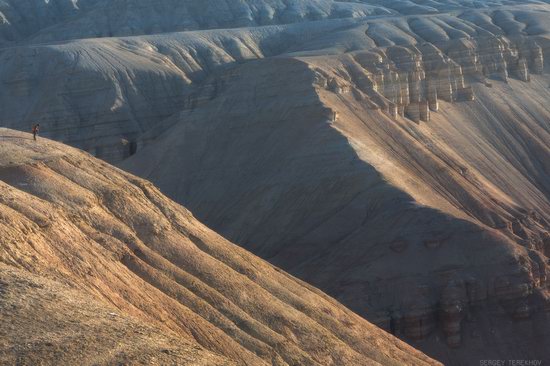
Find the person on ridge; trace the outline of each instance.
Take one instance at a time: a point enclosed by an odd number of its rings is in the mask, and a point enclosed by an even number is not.
[[[40,125],[41,124],[35,124],[34,126],[33,124],[32,131],[33,137],[36,142],[37,139],[37,134],[39,133]]]

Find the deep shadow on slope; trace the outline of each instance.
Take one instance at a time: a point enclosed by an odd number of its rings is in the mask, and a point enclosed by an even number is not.
[[[315,288],[307,285],[223,239],[196,220],[187,210],[166,198],[151,184],[72,148],[44,139],[34,142],[25,134],[2,129],[0,135],[21,136],[21,140],[8,139],[0,145],[0,235],[0,262],[72,286],[101,302],[113,304],[123,314],[133,316],[149,324],[175,332],[179,336],[241,364],[252,365],[314,365],[429,364],[434,362],[419,352],[367,322]]]
[[[525,303],[537,316],[526,321],[532,324],[548,322],[544,309],[546,300],[545,265],[542,256],[519,245],[505,235],[466,215],[457,216],[420,204],[411,196],[387,181],[372,165],[359,158],[349,139],[331,125],[335,112],[322,103],[313,86],[321,76],[302,61],[281,58],[252,63],[232,71],[235,83],[227,83],[226,89],[206,107],[184,114],[175,126],[135,157],[124,163],[123,167],[153,181],[167,194],[192,209],[199,218],[237,243],[326,291],[359,313],[389,329],[391,323],[399,322],[400,332],[408,340],[425,338],[456,340],[456,324],[464,340],[462,353],[446,352],[443,344],[426,346],[427,351],[441,350],[441,360],[469,364],[490,355],[515,358],[525,356],[519,348],[511,348],[509,343],[499,343],[483,346],[495,333],[507,340],[515,334],[522,334],[521,347],[534,357],[543,357],[549,338],[546,330],[524,330],[521,325],[507,327],[499,318],[510,319]],[[443,314],[457,303],[464,307],[455,318],[447,319]],[[475,329],[476,337],[460,331],[462,321]],[[491,326],[473,319],[490,318]]]

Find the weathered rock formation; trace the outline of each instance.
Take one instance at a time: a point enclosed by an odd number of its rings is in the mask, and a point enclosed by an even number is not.
[[[534,41],[514,44],[496,37],[474,40],[461,40],[447,44],[441,49],[430,43],[424,43],[414,46],[391,46],[384,49],[375,49],[364,52],[359,51],[343,59],[341,68],[337,66],[334,77],[342,76],[341,69],[347,70],[343,82],[338,83],[335,79],[331,79],[330,90],[336,91],[333,85],[339,85],[338,93],[350,88],[350,84],[359,88],[366,96],[372,108],[384,110],[393,118],[401,115],[415,122],[430,121],[430,112],[438,112],[440,100],[451,102],[473,101],[475,97],[471,83],[497,77],[500,81],[507,81],[510,74],[525,82],[530,81],[530,73],[541,73],[542,56],[539,52],[540,46]]]
[[[16,35],[0,53],[0,124],[26,130],[35,122],[41,122],[43,135],[61,140],[151,179],[173,199],[188,206],[207,224],[244,247],[325,290],[360,314],[449,364],[471,365],[482,359],[514,359],[543,358],[548,348],[548,290],[546,277],[550,247],[549,127],[547,57],[550,50],[548,4],[528,1],[451,2],[371,1],[250,0],[205,2],[189,1],[163,8],[164,0],[103,1],[102,6],[70,11],[70,22],[63,16],[37,26],[36,32]],[[131,34],[136,36],[89,39],[41,45],[37,42]],[[30,20],[6,15],[9,29]]]
[[[459,17],[435,15],[428,19],[422,16],[410,18],[406,27],[398,18],[338,19],[309,23],[306,18],[297,18],[295,24],[254,28],[173,33],[154,36],[81,40],[53,45],[32,45],[7,48],[0,52],[0,105],[0,125],[27,130],[34,122],[42,122],[46,136],[66,142],[112,162],[119,161],[136,152],[144,133],[159,135],[174,123],[173,115],[183,110],[190,111],[217,96],[221,82],[218,74],[233,64],[290,53],[294,56],[353,53],[355,60],[346,66],[348,75],[337,73],[336,78],[344,77],[361,90],[365,103],[376,109],[382,109],[395,119],[399,114],[416,122],[429,120],[432,112],[439,111],[439,101],[454,102],[474,100],[472,84],[479,81],[490,86],[489,78],[506,80],[510,77],[528,81],[532,73],[541,74],[544,68],[544,48],[549,44],[544,36],[549,26],[536,11],[522,12],[523,20],[532,26],[519,33],[511,33],[508,22],[499,27],[467,17],[468,12]],[[479,11],[487,17],[497,17],[491,12]],[[127,4],[116,11],[129,11]],[[336,84],[343,87],[345,82],[334,80]],[[199,21],[197,27],[207,27]],[[537,28],[537,35],[529,30]],[[76,27],[77,22],[66,25]],[[446,30],[445,35],[437,33]]]

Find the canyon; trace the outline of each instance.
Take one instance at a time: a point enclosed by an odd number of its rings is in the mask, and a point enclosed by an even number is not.
[[[319,288],[351,310],[437,360],[450,365],[472,365],[483,359],[548,359],[550,309],[548,278],[550,250],[550,79],[548,72],[550,21],[548,3],[537,1],[399,1],[263,0],[199,2],[147,1],[50,1],[55,7],[29,1],[6,1],[0,9],[4,22],[0,30],[0,125],[25,131],[39,121],[43,136],[69,144],[152,182],[161,192],[185,207],[215,232],[312,286]],[[24,7],[39,7],[29,17]],[[319,364],[337,363],[317,358]]]

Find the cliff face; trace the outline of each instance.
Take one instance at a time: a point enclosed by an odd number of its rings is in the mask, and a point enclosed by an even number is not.
[[[63,360],[107,364],[120,360],[140,364],[151,360],[171,362],[199,365],[226,364],[267,365],[366,365],[437,364],[432,360],[354,314],[329,297],[230,243],[201,224],[185,209],[166,198],[150,183],[123,172],[72,148],[42,139],[35,143],[30,135],[2,129],[0,151],[0,312],[16,322],[17,328],[3,321],[0,342],[0,360],[30,363],[42,354],[42,363],[55,365]],[[79,334],[93,342],[65,345],[52,335],[66,339],[74,336],[75,323],[84,329]],[[31,331],[41,327],[52,334],[49,346],[43,337]],[[98,354],[90,353],[95,341]],[[112,342],[118,342],[117,349],[112,349]],[[116,340],[117,335],[131,339]],[[75,349],[79,344],[83,348],[81,353]],[[99,332],[93,337],[88,332]]]
[[[381,109],[395,119],[398,115],[417,122],[430,120],[430,112],[439,111],[439,99],[448,102],[473,101],[475,97],[471,83],[483,83],[487,86],[491,86],[490,78],[506,82],[510,76],[525,82],[529,82],[531,74],[541,74],[543,70],[544,58],[541,46],[533,39],[521,39],[515,42],[504,38],[493,36],[444,42],[439,48],[429,42],[408,46],[391,46],[383,48],[374,48],[364,52],[357,52],[345,60],[333,75],[342,75],[342,68],[345,72],[342,83],[350,82],[360,89],[374,109]],[[329,79],[332,88],[342,90],[342,86],[338,86],[340,78]]]

